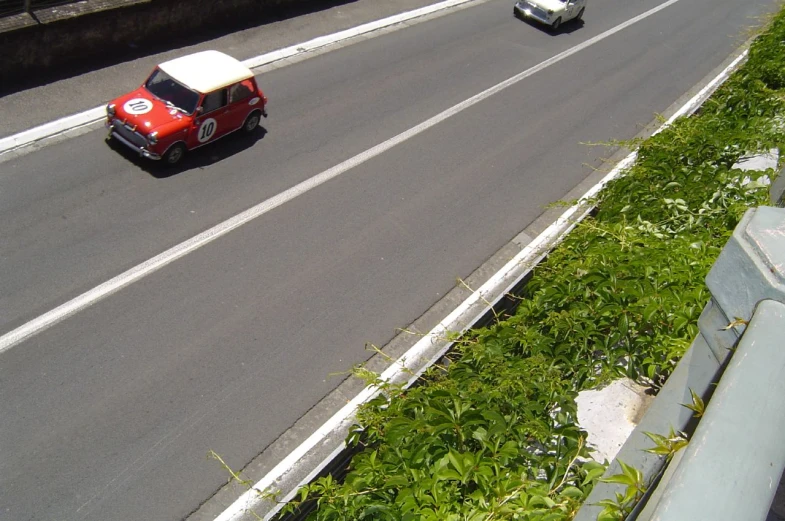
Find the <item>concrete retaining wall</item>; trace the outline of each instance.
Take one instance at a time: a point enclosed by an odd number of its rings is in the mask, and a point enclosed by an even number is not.
[[[154,50],[181,38],[193,43],[234,30],[277,19],[285,15],[287,10],[308,11],[351,1],[294,0],[88,0],[78,3],[24,15],[32,19],[15,27],[4,27],[0,35],[0,78],[4,78],[0,90],[6,90],[14,83],[27,83],[34,75],[81,66],[87,60],[96,59],[106,62],[121,61],[141,51]]]

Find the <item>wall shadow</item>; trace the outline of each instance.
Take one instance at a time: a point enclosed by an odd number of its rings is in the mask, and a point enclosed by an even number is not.
[[[83,50],[77,41],[64,44],[74,46],[76,51],[71,53],[61,50],[47,63],[43,63],[10,73],[0,70],[3,80],[0,84],[0,97],[76,76],[92,71],[121,64],[174,49],[200,44],[232,33],[278,22],[352,3],[357,0],[314,0],[298,1],[291,0],[291,4],[284,2],[268,7],[233,13],[203,21],[198,29],[173,27],[169,30],[156,32],[154,36],[143,38],[137,41],[127,41],[120,45],[108,41],[106,46],[90,46]],[[13,37],[15,45],[21,53],[27,37],[31,43],[42,37],[37,33],[62,31],[66,37],[79,33],[79,28],[89,24],[92,31],[101,26],[111,27],[114,22],[112,17],[124,17],[130,14],[137,16],[159,4],[145,4],[89,14],[42,26],[20,29],[9,34],[0,34],[0,39]],[[194,2],[188,9],[198,9],[199,2]]]

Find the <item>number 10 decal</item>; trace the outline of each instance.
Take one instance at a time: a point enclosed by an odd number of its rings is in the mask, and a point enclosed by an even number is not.
[[[198,140],[200,143],[204,143],[211,139],[215,133],[217,129],[217,124],[216,120],[212,118],[208,118],[202,122],[200,129],[199,127]]]
[[[126,102],[123,106],[124,111],[129,114],[140,115],[148,113],[152,110],[153,106],[152,102],[149,100],[141,98],[135,98]]]

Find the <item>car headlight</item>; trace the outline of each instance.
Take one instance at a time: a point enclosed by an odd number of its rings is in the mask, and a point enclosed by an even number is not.
[[[108,104],[106,107],[106,112],[108,116],[113,116],[116,114],[115,105],[113,104]]]
[[[153,132],[149,133],[147,138],[149,143],[153,145],[158,143],[158,133],[159,132],[155,131]]]

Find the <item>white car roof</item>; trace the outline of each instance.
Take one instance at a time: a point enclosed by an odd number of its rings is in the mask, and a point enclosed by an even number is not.
[[[160,64],[159,68],[168,74],[174,79],[193,90],[205,94],[253,76],[252,72],[240,62],[234,58],[218,51],[211,50],[196,53],[171,60]]]

